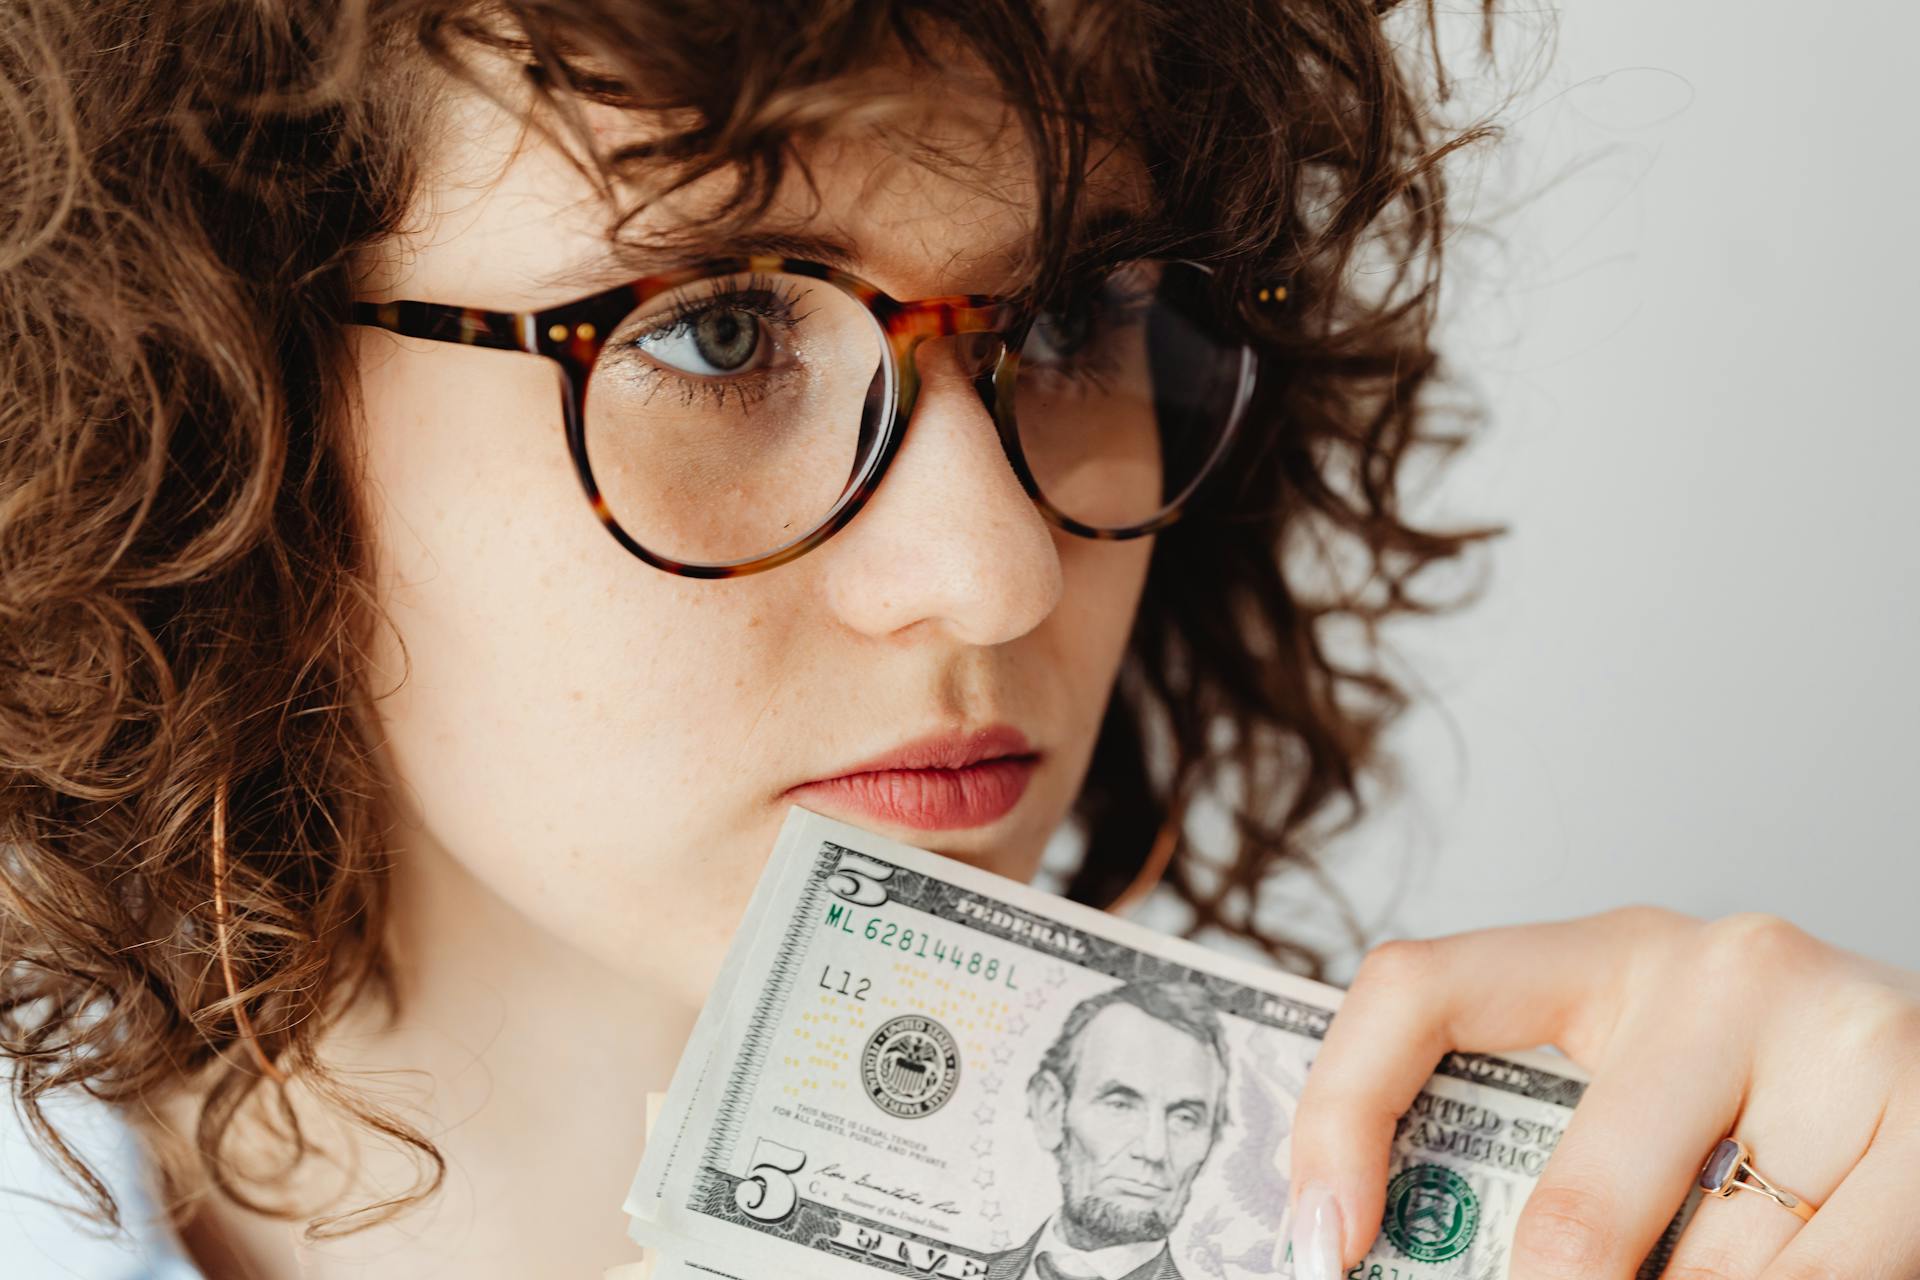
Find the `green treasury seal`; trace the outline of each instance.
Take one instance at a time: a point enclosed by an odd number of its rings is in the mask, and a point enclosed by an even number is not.
[[[1385,1235],[1401,1253],[1418,1262],[1444,1262],[1465,1253],[1474,1238],[1480,1217],[1479,1201],[1470,1184],[1451,1170],[1438,1165],[1424,1164],[1403,1169],[1389,1184],[1384,1222]]]

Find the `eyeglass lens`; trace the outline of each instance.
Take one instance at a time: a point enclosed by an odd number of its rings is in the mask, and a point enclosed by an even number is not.
[[[759,559],[815,532],[869,467],[891,408],[893,389],[881,324],[858,299],[832,283],[803,276],[758,272],[702,279],[645,301],[615,327],[589,377],[583,404],[587,461],[612,516],[627,533],[650,551],[684,563],[712,565]],[[1153,519],[1184,497],[1215,459],[1240,395],[1245,351],[1212,326],[1207,275],[1189,264],[1135,260],[1081,285],[1037,313],[1021,348],[1012,406],[1021,451],[1043,496],[1061,513],[1100,530],[1127,530]]]

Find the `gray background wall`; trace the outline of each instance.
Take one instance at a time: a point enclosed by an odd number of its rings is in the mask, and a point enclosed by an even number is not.
[[[1508,114],[1510,137],[1462,177],[1456,195],[1488,229],[1449,245],[1448,351],[1493,411],[1493,423],[1416,513],[1510,521],[1515,532],[1494,546],[1483,604],[1451,621],[1404,626],[1394,643],[1430,691],[1398,735],[1412,796],[1343,839],[1329,863],[1369,924],[1386,934],[1424,935],[1650,901],[1707,916],[1754,909],[1786,916],[1827,940],[1920,969],[1920,604],[1920,416],[1912,402],[1920,298],[1914,165],[1916,12],[1905,6],[1708,5],[1689,0],[1613,0],[1563,6],[1550,71]]]

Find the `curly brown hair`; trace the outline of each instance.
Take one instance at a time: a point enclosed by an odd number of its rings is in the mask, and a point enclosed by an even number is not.
[[[309,1231],[345,1231],[389,1216],[437,1187],[441,1159],[424,1134],[332,1078],[315,1046],[349,1006],[394,995],[382,945],[387,859],[361,654],[379,617],[346,436],[350,258],[405,226],[436,138],[444,84],[484,85],[469,54],[505,55],[602,174],[663,179],[667,191],[712,174],[735,178],[722,220],[750,223],[836,121],[874,119],[855,74],[891,57],[950,74],[956,49],[982,68],[1030,142],[1041,198],[1029,264],[1037,279],[1063,264],[1091,145],[1125,138],[1146,164],[1162,250],[1212,264],[1229,292],[1267,276],[1291,282],[1287,309],[1243,318],[1263,364],[1242,447],[1208,506],[1159,535],[1135,629],[1074,816],[1087,841],[1070,895],[1108,904],[1145,866],[1154,834],[1197,795],[1231,790],[1237,846],[1213,862],[1182,846],[1166,877],[1202,929],[1251,938],[1292,969],[1322,972],[1312,948],[1262,931],[1258,911],[1274,874],[1362,816],[1362,774],[1392,775],[1379,738],[1409,699],[1378,662],[1340,662],[1327,628],[1357,622],[1375,652],[1382,620],[1453,606],[1417,597],[1413,579],[1504,528],[1420,529],[1399,514],[1403,468],[1421,445],[1450,455],[1469,435],[1436,429],[1434,307],[1447,220],[1443,160],[1489,127],[1442,127],[1439,40],[1408,46],[1386,30],[1391,0],[979,0],[963,7],[923,0],[496,0],[173,0],[18,0],[0,8],[0,917],[0,1033],[16,1105],[100,1216],[115,1221],[114,1199],[42,1109],[56,1092],[78,1089],[131,1110],[189,1086],[204,1092],[194,1139],[201,1178],[266,1213],[279,1177],[315,1148],[284,1099],[288,1079],[317,1091],[353,1121],[416,1152],[421,1180],[398,1198],[315,1220]],[[653,113],[672,127],[649,144],[606,152],[567,106],[582,99]],[[252,1099],[272,1122],[285,1163],[264,1170],[240,1158],[233,1120]],[[1315,569],[1358,558],[1365,583],[1314,587]],[[1345,821],[1312,829],[1344,797]],[[235,852],[215,856],[216,820]]]

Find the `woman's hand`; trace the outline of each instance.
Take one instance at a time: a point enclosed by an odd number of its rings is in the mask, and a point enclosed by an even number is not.
[[[1520,1217],[1510,1271],[1511,1280],[1629,1280],[1684,1200],[1715,1143],[1731,1133],[1753,1150],[1753,1162],[1773,1183],[1820,1206],[1809,1224],[1762,1194],[1705,1199],[1683,1235],[1664,1276],[1692,1280],[1909,1280],[1920,1275],[1920,976],[1833,948],[1775,917],[1741,915],[1710,923],[1659,909],[1630,908],[1562,923],[1494,929],[1380,947],[1365,959],[1299,1099],[1292,1146],[1298,1280],[1329,1280],[1370,1248],[1381,1220],[1394,1127],[1446,1050],[1507,1051],[1551,1042],[1594,1078]]]

